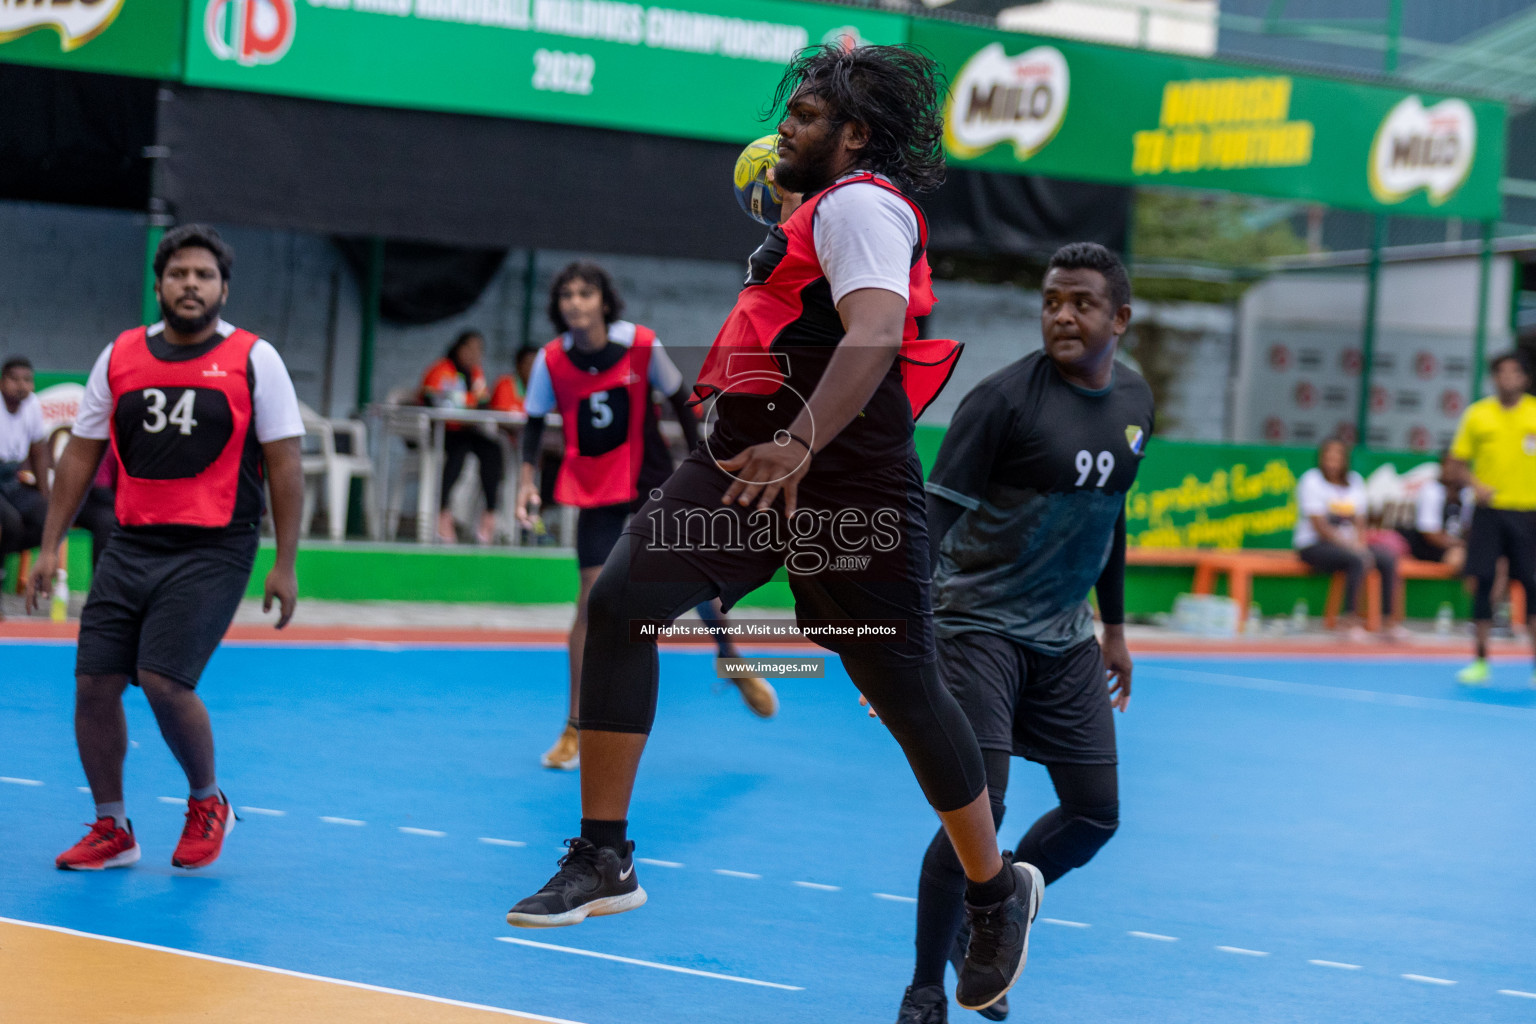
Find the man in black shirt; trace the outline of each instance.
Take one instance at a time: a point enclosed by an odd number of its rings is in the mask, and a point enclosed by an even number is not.
[[[1111,706],[1124,710],[1130,697],[1132,664],[1123,636],[1125,500],[1153,429],[1153,399],[1145,380],[1114,357],[1131,315],[1129,281],[1120,260],[1099,244],[1076,243],[1055,253],[1044,281],[1041,325],[1045,348],[987,377],[960,403],[927,483],[928,518],[934,542],[934,600],[941,675],[968,715],[983,750],[994,822],[1001,824],[1011,754],[1046,764],[1061,803],[1030,826],[1012,856],[1038,868],[1046,884],[1085,864],[1113,834],[1118,824],[1116,752]],[[942,1024],[948,1018],[943,971],[960,931],[964,879],[949,841],[941,829],[925,854],[919,885],[916,970],[902,1002],[898,1024]],[[1088,591],[1096,588],[1104,627],[1103,642],[1095,639]],[[981,1011],[991,1020],[1007,1016],[1005,1000]]]

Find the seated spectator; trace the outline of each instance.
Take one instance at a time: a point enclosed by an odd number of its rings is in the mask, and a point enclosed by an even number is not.
[[[457,540],[455,525],[449,504],[451,491],[463,468],[466,455],[473,453],[477,459],[485,505],[476,535],[481,544],[489,544],[494,540],[495,518],[503,472],[503,454],[499,441],[471,424],[456,424],[446,423],[445,448],[438,526],[438,538],[449,543]],[[421,389],[423,403],[438,407],[465,409],[488,408],[491,397],[483,370],[484,338],[478,331],[466,330],[458,336],[441,359],[426,372]]]
[[[0,556],[33,547],[40,543],[49,492],[51,454],[41,404],[34,393],[34,373],[31,363],[23,357],[13,357],[0,364],[0,454]]]
[[[1387,546],[1366,544],[1367,494],[1363,477],[1349,469],[1349,448],[1345,441],[1336,437],[1325,440],[1319,447],[1317,467],[1304,472],[1297,485],[1298,518],[1292,542],[1300,558],[1315,569],[1330,573],[1342,571],[1347,575],[1343,612],[1350,640],[1360,640],[1366,637],[1358,612],[1359,589],[1368,571],[1374,567],[1381,575],[1383,616],[1389,622],[1396,588],[1397,557]],[[1391,626],[1388,635],[1393,640],[1404,635],[1401,626]]]
[[[1442,453],[1439,480],[1426,480],[1415,495],[1415,513],[1413,527],[1400,530],[1407,542],[1412,556],[1422,561],[1443,562],[1457,571],[1464,565],[1466,552],[1466,535],[1475,505],[1475,495],[1468,482],[1465,464],[1451,458],[1449,450]]]

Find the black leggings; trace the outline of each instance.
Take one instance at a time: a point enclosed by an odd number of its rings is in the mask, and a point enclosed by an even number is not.
[[[479,464],[481,484],[486,510],[493,512],[497,509],[503,472],[503,452],[499,441],[473,429],[446,430],[445,437],[445,457],[442,479],[440,509],[448,509],[452,488],[462,471],[467,454],[474,453]]]
[[[41,542],[43,528],[47,510],[47,502],[35,489],[19,483],[10,483],[0,490],[0,554],[17,552],[38,546]]]
[[[648,735],[654,720],[658,695],[659,660],[656,640],[631,639],[630,620],[668,620],[720,594],[720,587],[680,558],[667,559],[665,582],[635,581],[631,566],[632,544],[620,539],[589,595],[588,626],[580,693],[579,726],[584,729]],[[927,799],[936,810],[947,813],[967,806],[982,793],[987,779],[980,750],[971,727],[953,696],[940,682],[936,664],[894,667],[863,662],[854,655],[843,655],[843,667],[900,744]]]
[[[1354,549],[1330,542],[1319,542],[1301,549],[1296,553],[1301,560],[1322,572],[1346,572],[1346,587],[1343,610],[1347,615],[1357,612],[1358,592],[1368,570],[1373,565],[1381,574],[1381,599],[1383,615],[1392,614],[1396,590],[1397,555],[1391,550],[1380,545],[1369,545],[1368,556]]]
[[[1035,865],[1049,885],[1072,869],[1086,864],[1117,830],[1119,814],[1117,768],[1112,764],[1086,765],[1057,762],[1046,765],[1060,804],[1040,817],[1017,842],[1012,859]],[[963,869],[946,833],[941,827],[932,840],[923,859],[918,891],[915,987],[943,983],[945,967],[961,924],[966,885]],[[1000,827],[1006,810],[1005,801],[1011,758],[1006,751],[984,750],[989,798],[995,824]]]

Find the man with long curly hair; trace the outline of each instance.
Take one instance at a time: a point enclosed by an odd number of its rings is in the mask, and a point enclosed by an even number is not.
[[[780,120],[776,181],[787,194],[783,219],[750,259],[747,282],[703,366],[696,392],[716,399],[714,432],[635,515],[591,591],[579,716],[583,819],[556,876],[507,914],[514,926],[551,927],[629,910],[645,903],[626,830],[631,792],[657,702],[656,640],[631,625],[668,621],[699,602],[719,596],[726,608],[786,566],[802,626],[826,626],[816,641],[839,654],[846,670],[903,748],[918,782],[942,820],[964,870],[972,938],[957,992],[961,1005],[982,1009],[1002,997],[1020,975],[1043,884],[1032,865],[1005,865],[997,847],[981,754],[972,728],[938,676],[929,590],[929,558],[922,473],[913,444],[913,421],[944,385],[959,351],[956,343],[918,341],[916,319],[933,308],[923,215],[906,193],[942,182],[942,81],[935,62],[904,47],[825,47],[808,52],[789,65],[774,99]]]

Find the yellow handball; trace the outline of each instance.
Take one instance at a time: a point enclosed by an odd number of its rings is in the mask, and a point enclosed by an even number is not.
[[[767,177],[768,172],[778,161],[778,135],[774,134],[759,138],[748,145],[739,156],[734,169],[734,186],[738,203],[749,216],[765,225],[774,225],[779,222],[781,199],[780,191]]]

